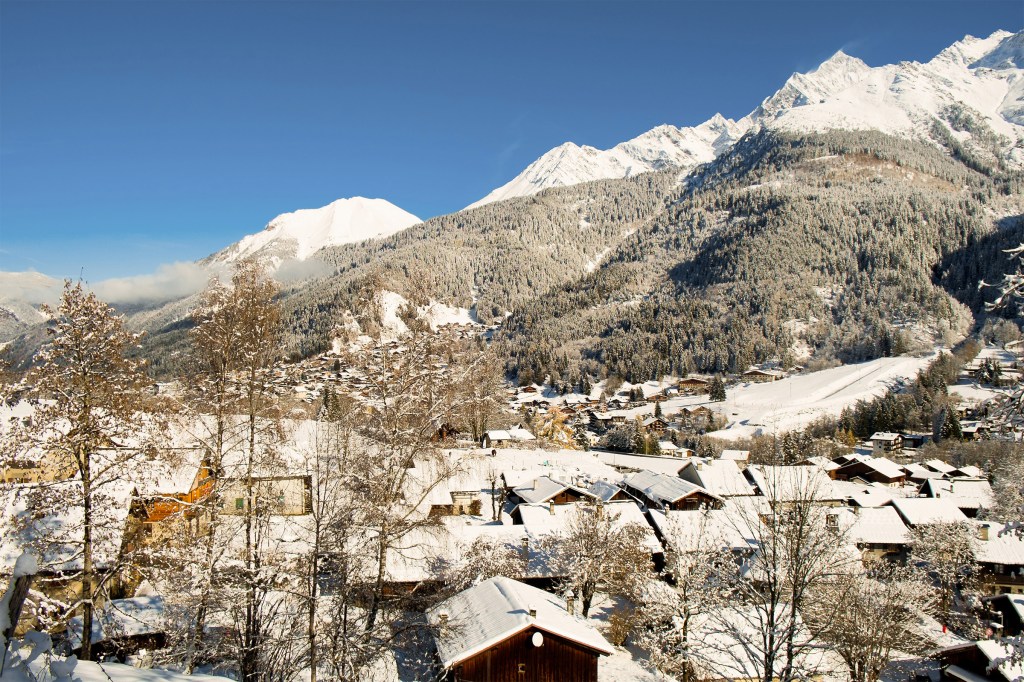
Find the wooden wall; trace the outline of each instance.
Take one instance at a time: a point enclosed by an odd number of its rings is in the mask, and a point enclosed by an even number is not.
[[[598,653],[568,640],[543,632],[544,641],[542,647],[534,647],[531,641],[535,628],[530,628],[457,665],[447,675],[448,682],[596,682],[598,674]],[[519,672],[520,663],[524,666],[524,672]]]

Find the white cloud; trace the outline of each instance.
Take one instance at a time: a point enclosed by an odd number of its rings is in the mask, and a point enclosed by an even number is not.
[[[159,303],[183,298],[203,290],[207,285],[214,271],[193,262],[177,262],[158,266],[156,273],[103,280],[89,285],[99,298],[111,304],[136,304]]]

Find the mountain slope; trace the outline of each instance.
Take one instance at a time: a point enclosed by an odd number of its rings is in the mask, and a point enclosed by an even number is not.
[[[553,186],[564,186],[597,179],[624,177],[673,165],[685,170],[713,159],[734,144],[745,132],[763,127],[794,132],[823,132],[829,130],[872,130],[920,140],[930,139],[936,121],[950,128],[950,107],[966,108],[994,134],[1001,155],[1017,167],[1024,163],[1024,35],[998,31],[987,38],[965,37],[926,63],[906,62],[874,68],[840,51],[807,74],[796,73],[749,114],[736,122],[717,116],[693,128],[660,127],[606,151],[567,143],[541,156],[516,177],[468,208],[511,197],[529,195]],[[971,131],[955,130],[963,143],[971,144]]]
[[[661,214],[611,252],[597,271],[542,295],[516,311],[505,323],[495,341],[522,382],[541,381],[546,377],[571,386],[612,372],[637,383],[669,373],[743,371],[752,363],[790,356],[805,347],[820,361],[868,359],[945,337],[948,341],[969,329],[971,312],[952,296],[983,277],[998,282],[998,268],[1010,265],[991,246],[975,256],[974,246],[1000,233],[1005,241],[1024,240],[1022,177],[1019,172],[981,171],[940,151],[934,144],[861,131],[800,135],[764,129],[745,138],[715,162],[692,175]]]
[[[244,237],[236,243],[209,257],[205,262],[229,264],[248,257],[263,259],[277,266],[286,260],[305,260],[322,248],[386,237],[421,222],[419,218],[385,200],[355,197],[348,199],[341,199],[321,208],[299,210],[277,216],[260,232]]]

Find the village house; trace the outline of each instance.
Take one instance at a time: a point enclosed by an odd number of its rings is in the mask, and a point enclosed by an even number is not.
[[[874,455],[878,456],[887,453],[897,453],[903,450],[903,438],[901,434],[890,432],[876,432],[868,439]]]
[[[678,391],[691,394],[708,393],[710,382],[706,379],[697,377],[690,376],[679,380],[678,385]]]
[[[558,480],[548,476],[539,476],[528,484],[515,487],[512,492],[515,497],[524,504],[545,504],[562,505],[574,503],[587,499],[597,499],[590,491],[583,487]]]
[[[878,483],[890,486],[900,486],[906,481],[906,473],[899,465],[884,457],[873,457],[851,462],[834,471],[834,479],[839,480],[852,480],[859,479],[867,482]]]
[[[992,522],[976,522],[977,540],[975,547],[975,559],[980,567],[980,576],[984,592],[991,595],[1004,593],[1017,594],[1024,594],[1024,540],[1007,524]]]
[[[847,510],[849,527],[848,538],[861,552],[863,561],[865,565],[877,560],[901,561],[906,558],[910,540],[908,528],[894,508],[890,507],[866,508],[854,507]]]
[[[919,490],[920,495],[931,498],[941,498],[954,504],[969,518],[976,518],[983,509],[992,509],[995,503],[993,491],[988,480],[980,478],[976,479],[956,478],[954,479],[928,479],[923,482]]]
[[[520,424],[506,430],[489,430],[485,432],[481,440],[481,447],[488,448],[505,447],[514,443],[523,443],[535,441],[536,437],[528,430],[524,428]]]
[[[433,630],[437,653],[447,682],[500,682],[520,679],[541,682],[596,682],[598,678],[598,660],[600,656],[613,654],[613,647],[585,620],[576,616],[573,597],[567,596],[565,601],[552,594],[500,575],[485,581],[453,596],[428,610],[427,619]]]
[[[651,508],[679,510],[711,508],[719,508],[725,503],[722,499],[699,486],[681,478],[645,470],[629,475],[623,483],[625,490]]]
[[[713,495],[723,498],[754,495],[753,487],[740,470],[730,461],[721,459],[704,461],[697,459],[691,459],[678,473],[679,478],[701,487]]]
[[[773,382],[783,377],[782,373],[774,370],[766,370],[754,368],[744,372],[740,377],[745,381],[756,383],[760,383]]]

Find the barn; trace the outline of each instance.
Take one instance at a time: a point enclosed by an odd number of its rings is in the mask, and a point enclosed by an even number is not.
[[[499,575],[455,595],[429,610],[426,615],[434,631],[438,654],[448,682],[500,682],[526,680],[533,682],[595,682],[598,678],[598,658],[614,652],[607,641],[587,622],[574,614],[572,599],[564,601],[553,594]]]

